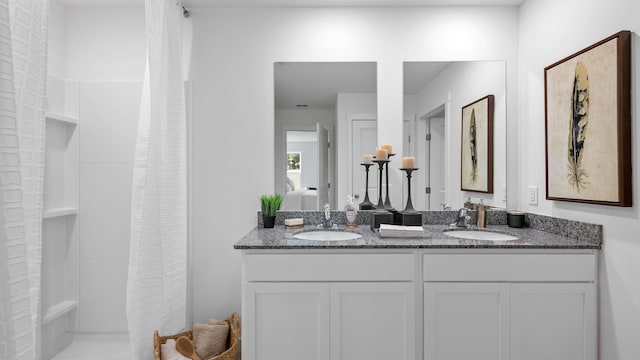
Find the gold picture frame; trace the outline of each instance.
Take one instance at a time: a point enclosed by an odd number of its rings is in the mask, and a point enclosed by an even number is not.
[[[632,205],[631,150],[631,105],[630,86],[631,68],[630,31],[621,31],[545,68],[545,111],[546,199],[553,200],[628,207]]]

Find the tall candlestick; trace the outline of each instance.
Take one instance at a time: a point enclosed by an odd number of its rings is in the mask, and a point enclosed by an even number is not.
[[[415,166],[415,157],[403,157],[402,162],[402,168],[414,168]]]
[[[407,180],[407,190],[408,188],[407,204],[404,210],[404,212],[415,212],[415,211],[412,204],[411,193],[411,182],[412,172],[418,170],[417,168],[411,167],[404,167],[400,169],[406,172]]]
[[[375,161],[379,166],[379,173],[378,194],[378,202],[376,208],[377,211],[386,211],[382,197],[383,172],[386,163],[388,163],[388,160],[381,160],[377,157]]]
[[[386,193],[384,205],[384,208],[390,211],[395,211],[395,207],[394,209],[390,202],[389,187],[389,164],[387,161],[385,172],[386,170]],[[396,154],[390,153],[389,152],[388,157],[389,158],[395,155]]]
[[[385,149],[379,148],[381,149],[376,149],[376,160],[388,160],[388,151]]]
[[[365,197],[362,203],[359,204],[360,211],[361,210],[370,210],[374,209],[374,204],[370,201],[368,191],[369,185],[368,187],[369,181],[369,167],[373,165],[371,158],[369,159],[370,163],[364,163],[361,165],[365,166],[366,181],[365,182]]]

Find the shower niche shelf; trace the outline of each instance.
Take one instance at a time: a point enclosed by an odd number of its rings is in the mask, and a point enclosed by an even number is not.
[[[43,316],[43,321],[42,319],[43,324],[47,324],[55,320],[68,313],[77,309],[78,305],[78,301],[63,301],[51,307],[47,311]]]
[[[43,212],[43,219],[48,219],[67,216],[73,215],[77,215],[78,213],[78,208],[76,207],[60,207],[62,208],[57,208],[47,209],[47,210]]]
[[[43,199],[41,294],[42,332],[41,351],[43,359],[50,359],[69,345],[78,322],[79,294],[79,231],[78,227],[79,203],[79,129],[78,112],[79,88],[77,82],[47,76],[47,107],[45,115],[46,130]]]
[[[47,121],[56,121],[70,125],[77,125],[78,121],[77,117],[75,117],[64,115],[52,113],[46,113],[45,117]]]

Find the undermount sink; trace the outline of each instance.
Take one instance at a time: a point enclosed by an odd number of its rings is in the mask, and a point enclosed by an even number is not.
[[[445,230],[443,233],[448,236],[465,239],[474,240],[501,241],[507,241],[518,240],[518,237],[513,235],[498,232],[481,230]]]
[[[323,241],[341,241],[358,239],[362,237],[362,235],[353,232],[339,231],[308,231],[299,233],[293,235],[293,238],[304,240]]]

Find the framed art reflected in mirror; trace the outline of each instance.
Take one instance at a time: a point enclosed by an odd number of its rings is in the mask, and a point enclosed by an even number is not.
[[[493,193],[493,131],[494,95],[488,95],[467,105],[462,108],[461,145],[461,190],[485,193]]]

